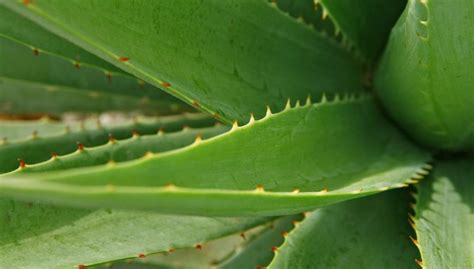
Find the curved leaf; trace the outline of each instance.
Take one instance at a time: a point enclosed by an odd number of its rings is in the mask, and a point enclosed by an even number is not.
[[[275,221],[272,226],[265,230],[252,241],[242,247],[242,249],[217,266],[217,268],[222,269],[245,268],[263,268],[270,263],[275,253],[275,248],[279,246],[284,242],[284,238],[287,234],[287,233],[293,229],[296,223],[302,219],[301,215],[294,215],[281,218]]]
[[[313,0],[334,23],[337,31],[342,33],[343,42],[354,47],[365,59],[374,60],[379,54],[385,45],[391,29],[400,15],[406,3],[406,0]]]
[[[90,148],[86,148],[64,156],[58,156],[50,159],[50,160],[33,165],[29,165],[20,170],[21,173],[26,173],[68,169],[78,167],[84,167],[105,164],[111,162],[121,162],[141,158],[146,154],[153,153],[163,152],[187,146],[191,144],[197,139],[206,139],[228,131],[231,127],[220,125],[212,127],[191,129],[187,127],[181,131],[169,133],[163,133],[141,136],[135,135],[129,139],[117,141],[114,139],[109,141],[107,144]]]
[[[234,215],[279,215],[295,213],[338,202],[404,186],[425,174],[424,165],[430,155],[414,146],[384,120],[372,99],[367,97],[355,99],[349,97],[344,100],[287,108],[278,114],[269,114],[263,119],[256,121],[252,119],[248,125],[241,127],[235,126],[230,132],[180,149],[159,154],[150,154],[140,159],[125,163],[51,173],[11,174],[0,180],[0,191],[2,195],[26,199],[35,199],[78,206],[136,208],[171,213],[229,216]]]
[[[129,76],[107,73],[107,71],[56,56],[42,51],[38,52],[26,45],[0,36],[0,113],[29,114],[33,113],[46,114],[59,114],[63,112],[97,112],[115,110],[135,110],[155,113],[160,112],[164,114],[179,110],[184,104],[150,85],[140,84],[138,80]]]
[[[17,140],[24,140],[31,137],[35,132],[44,135],[55,135],[64,133],[67,125],[70,129],[75,131],[79,129],[80,123],[74,124],[72,122],[67,124],[67,123],[60,121],[54,121],[46,117],[44,117],[37,120],[24,121],[10,120],[2,120],[0,126],[0,138],[4,144],[5,143]]]
[[[384,268],[417,268],[415,261],[418,255],[416,248],[410,241],[409,237],[412,231],[407,221],[409,195],[404,191],[391,191],[382,194],[320,209],[308,214],[306,218],[291,231],[286,238],[286,242],[279,248],[274,259],[268,268],[272,269],[277,268],[351,268],[355,269]]]
[[[448,1],[450,0],[432,1],[410,0],[402,16],[393,30],[386,50],[377,71],[375,83],[378,93],[389,112],[404,128],[410,134],[421,143],[437,149],[456,151],[463,150],[468,151],[474,149],[474,114],[471,109],[474,105],[474,95],[472,89],[474,82],[472,71],[474,67],[474,45],[473,38],[474,20],[471,15],[474,10],[474,3],[470,0]]]
[[[322,33],[324,33],[329,37],[327,38],[332,38],[336,41],[340,42],[341,40],[340,32],[336,33],[336,29],[334,24],[331,20],[326,13],[323,13],[324,9],[320,6],[319,2],[312,0],[278,0],[271,2],[276,2],[277,6],[282,10],[289,13],[290,15],[311,25],[317,30]]]
[[[251,112],[263,117],[266,104],[277,110],[282,109],[283,102],[288,97],[302,99],[308,96],[319,97],[323,93],[361,91],[361,67],[348,52],[328,41],[325,36],[281,13],[278,9],[264,1],[243,0],[235,1],[196,0],[160,1],[95,1],[91,2],[77,1],[52,1],[31,1],[26,4],[5,2],[6,6],[30,18],[50,30],[75,42],[81,46],[119,67],[193,105],[217,115],[227,122],[236,119],[243,122]]]
[[[55,207],[0,199],[0,267],[16,269],[25,268],[80,268],[79,265],[89,266],[95,264],[121,259],[141,257],[158,252],[166,252],[173,249],[191,247],[219,237],[246,230],[269,220],[264,218],[247,218],[235,219],[192,217],[182,217],[150,213],[112,210],[82,210],[64,207]]]
[[[420,264],[423,268],[474,268],[474,158],[446,161],[439,161],[430,177],[417,186],[418,192],[415,210],[417,215],[413,218],[417,235],[417,244],[421,253],[422,260]]]
[[[68,41],[43,28],[37,24],[3,6],[0,5],[0,36],[11,39],[24,44],[31,46],[31,49],[36,49],[38,54],[44,51],[53,54],[61,56],[77,62],[95,66],[109,72],[126,74],[125,72],[111,64],[88,52]]]
[[[109,135],[117,139],[123,139],[131,137],[134,132],[140,134],[155,134],[160,129],[167,131],[176,131],[181,129],[185,126],[198,127],[210,126],[215,122],[213,118],[203,114],[182,114],[184,115],[170,116],[157,118],[145,118],[132,121],[125,121],[120,124],[108,126],[100,124],[100,121],[87,122],[77,127],[65,127],[61,133],[55,133],[50,135],[39,132],[33,132],[31,136],[23,140],[16,140],[0,144],[0,173],[11,171],[19,167],[19,158],[27,164],[32,164],[41,162],[50,159],[52,155],[62,155],[76,151],[78,148],[78,143],[85,147],[97,146],[109,142]],[[15,129],[15,124],[10,126]],[[1,132],[0,137],[5,136]],[[55,132],[58,127],[54,127]]]

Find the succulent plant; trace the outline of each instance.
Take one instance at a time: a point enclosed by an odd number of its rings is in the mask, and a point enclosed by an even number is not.
[[[470,0],[137,0],[3,0],[0,9],[0,268],[195,268],[474,268],[474,75],[473,5]]]

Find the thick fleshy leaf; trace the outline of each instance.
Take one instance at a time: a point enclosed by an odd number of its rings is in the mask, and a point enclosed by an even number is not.
[[[69,124],[61,121],[55,121],[46,117],[44,117],[37,120],[22,121],[16,120],[0,120],[0,139],[2,139],[2,143],[5,143],[17,140],[24,140],[31,137],[35,133],[40,133],[43,135],[52,135],[63,134],[68,125],[70,129],[75,131],[79,129],[80,122],[73,124],[71,121]]]
[[[375,85],[379,95],[389,112],[405,129],[409,133],[421,143],[437,149],[456,151],[462,150],[469,151],[474,149],[474,96],[472,88],[474,77],[472,73],[474,66],[474,19],[471,15],[474,11],[474,2],[470,0],[464,0],[452,1],[448,0],[432,1],[410,0],[402,16],[393,30],[386,50],[380,63],[376,76]]]
[[[217,268],[222,269],[247,268],[265,268],[270,263],[274,256],[276,250],[284,241],[284,237],[294,228],[296,223],[302,219],[302,215],[293,215],[276,220],[273,225],[266,229],[253,240],[229,257],[227,259],[217,266]]]
[[[190,146],[160,154],[148,154],[143,158],[125,163],[49,173],[19,174],[13,172],[0,180],[0,194],[29,200],[34,199],[78,206],[95,207],[135,208],[171,213],[227,216],[238,215],[276,215],[291,214],[350,199],[405,186],[425,174],[424,167],[430,155],[415,147],[385,120],[370,97],[350,98],[345,99],[293,107],[288,106],[283,112],[273,114],[269,111],[266,117],[257,121],[252,118],[249,124],[242,127],[235,126],[228,133],[203,141],[198,140]]]
[[[369,60],[374,60],[378,55],[385,45],[391,29],[402,12],[406,4],[406,0],[314,0],[317,8],[323,9],[322,13],[330,19],[335,24],[336,32],[341,32],[343,42],[351,46],[365,58]]]
[[[309,24],[314,27],[318,31],[327,35],[328,37],[341,42],[341,36],[336,33],[336,29],[334,24],[330,18],[325,13],[323,14],[324,9],[320,6],[318,2],[313,0],[278,0],[274,1],[280,9],[288,13],[295,18]]]
[[[0,5],[0,36],[11,39],[26,45],[30,46],[32,50],[37,49],[33,52],[39,53],[38,54],[45,51],[77,62],[95,66],[112,73],[117,73],[126,74],[125,72],[111,64],[90,53],[70,42],[43,28],[39,25],[30,20],[25,17],[14,12],[5,7]]]
[[[192,128],[186,127],[181,131],[169,133],[160,132],[157,134],[141,136],[135,135],[127,140],[109,140],[108,144],[90,148],[84,148],[66,156],[58,156],[50,159],[50,160],[33,165],[28,165],[18,171],[22,173],[40,172],[98,165],[114,162],[121,162],[141,158],[146,154],[162,152],[176,149],[190,145],[197,139],[206,139],[228,131],[230,127],[221,125],[217,125],[213,127],[201,128]]]
[[[0,35],[0,113],[17,114],[52,114],[57,115],[63,112],[96,112],[116,110],[127,111],[142,111],[150,113],[160,113],[165,114],[180,110],[184,104],[178,100],[147,84],[140,83],[136,78],[121,74],[114,74],[96,67],[80,63],[70,59],[59,57],[43,51],[38,51],[30,45],[21,43]]]
[[[438,162],[431,176],[417,186],[418,192],[415,210],[417,215],[413,218],[417,235],[417,244],[421,253],[422,260],[420,264],[424,268],[436,269],[440,268],[474,268],[474,262],[474,158],[464,159]]]
[[[263,268],[270,263],[274,256],[276,250],[284,241],[284,237],[293,229],[295,224],[304,217],[300,214],[279,218],[272,222],[253,229],[246,232],[222,238],[203,244],[198,252],[195,248],[179,250],[175,252],[162,254],[152,255],[143,259],[135,260],[132,264],[138,268],[142,268],[197,269],[212,269]],[[128,268],[130,261],[111,264],[113,268]]]
[[[14,201],[1,198],[0,203],[0,267],[13,269],[36,268],[83,268],[78,265],[86,266],[121,259],[141,257],[155,252],[166,252],[172,249],[192,247],[210,240],[234,233],[244,231],[269,220],[264,218],[250,218],[232,219],[161,215],[152,213],[110,210],[85,210],[63,207],[55,207]]]
[[[3,2],[6,6],[22,14],[112,63],[195,106],[220,116],[223,121],[230,122],[235,119],[244,122],[251,112],[263,117],[266,104],[277,110],[281,110],[286,98],[305,99],[309,94],[316,98],[324,93],[361,91],[362,70],[360,64],[344,49],[335,45],[318,32],[286,15],[266,1],[241,0],[237,1],[194,0],[162,1],[111,1],[104,0],[88,2],[82,1],[52,1],[30,1],[26,4],[14,2]]]
[[[405,191],[397,190],[366,198],[359,199],[320,209],[308,214],[306,218],[291,231],[286,238],[286,242],[279,248],[274,259],[268,268],[272,269],[289,268],[349,268],[354,269],[385,268],[417,268],[415,260],[418,256],[417,250],[408,237],[414,232],[408,224],[409,194]]]
[[[165,131],[176,131],[181,129],[185,126],[196,127],[203,127],[212,125],[215,121],[213,118],[203,114],[183,114],[183,115],[160,117],[162,118],[146,118],[134,120],[125,120],[119,124],[103,125],[98,121],[89,121],[82,124],[72,124],[71,127],[64,127],[60,133],[57,125],[52,126],[45,124],[33,131],[29,137],[24,138],[24,130],[25,126],[21,124],[14,124],[2,125],[1,130],[0,137],[11,137],[17,127],[22,133],[21,137],[3,142],[0,146],[0,173],[11,171],[19,167],[19,159],[28,164],[38,163],[50,159],[52,155],[61,155],[73,152],[78,149],[78,143],[85,147],[89,147],[101,145],[108,142],[110,135],[116,139],[123,139],[131,137],[133,133],[142,134],[156,134],[160,128]]]

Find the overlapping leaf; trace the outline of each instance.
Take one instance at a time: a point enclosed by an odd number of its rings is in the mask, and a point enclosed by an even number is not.
[[[385,44],[391,29],[395,23],[406,4],[406,0],[392,0],[388,1],[384,0],[314,0],[318,8],[323,9],[323,14],[327,16],[332,20],[336,27],[336,33],[341,32],[344,43],[351,47],[363,57],[368,60],[373,60],[379,55]]]
[[[474,268],[474,158],[446,161],[440,161],[430,177],[417,186],[418,191],[417,202],[415,208],[416,214],[413,219],[417,236],[417,242],[421,255],[422,260],[420,264],[424,268]]]
[[[112,63],[195,106],[220,116],[223,121],[229,122],[234,119],[244,122],[251,112],[263,117],[265,105],[269,105],[276,110],[280,110],[286,98],[304,99],[309,94],[316,98],[323,93],[361,91],[361,67],[348,52],[328,41],[326,37],[289,17],[265,1],[187,1],[102,1],[91,2],[77,1],[30,1],[26,4],[5,2],[6,6],[26,16]]]
[[[472,89],[474,78],[471,71],[474,67],[473,31],[474,27],[474,20],[471,15],[474,10],[474,3],[469,0],[450,1],[446,0],[436,1],[410,0],[402,16],[393,30],[386,50],[378,68],[375,82],[376,88],[384,104],[392,116],[420,143],[439,149],[455,151],[468,151],[474,149],[474,115],[472,108],[474,104],[474,95]]]
[[[150,213],[112,210],[83,210],[71,208],[46,206],[33,203],[24,203],[0,198],[0,268],[76,268],[80,265],[86,266],[121,259],[141,257],[151,253],[164,252],[174,249],[192,247],[210,240],[230,234],[243,231],[267,221],[265,218],[247,218],[235,219],[173,216]]]
[[[272,269],[289,268],[352,268],[356,269],[383,268],[417,268],[415,260],[418,256],[416,248],[408,238],[413,232],[407,222],[409,195],[404,191],[391,191],[382,194],[324,208],[311,213],[289,233],[283,246],[279,248],[274,259],[268,268]]]
[[[29,20],[25,17],[14,12],[3,6],[0,6],[0,17],[2,18],[0,21],[0,36],[14,40],[25,45],[30,46],[32,52],[39,54],[44,52],[62,57],[81,64],[91,65],[102,69],[111,73],[119,73],[125,75],[126,73],[120,69],[66,40],[43,28],[39,25]]]
[[[101,145],[107,143],[112,136],[115,139],[123,139],[132,137],[133,133],[140,134],[155,134],[161,129],[164,131],[176,131],[181,129],[185,126],[196,127],[203,127],[212,125],[215,121],[213,118],[203,114],[184,114],[182,115],[170,116],[158,118],[146,118],[129,121],[125,120],[119,124],[105,125],[100,124],[100,121],[88,121],[81,124],[73,124],[62,128],[63,124],[21,124],[7,123],[0,128],[0,137],[12,137],[13,134],[17,133],[13,130],[18,130],[20,137],[14,137],[3,142],[0,146],[0,173],[9,172],[19,167],[19,159],[28,164],[38,163],[50,159],[52,155],[61,155],[73,152],[78,149],[78,143],[85,147],[89,147]],[[25,130],[31,130],[32,125],[37,127],[28,137],[24,137]]]
[[[86,65],[71,59],[65,59],[36,49],[0,35],[0,113],[17,114],[51,114],[58,115],[62,112],[96,112],[116,110],[127,111],[142,111],[155,114],[159,111],[163,114],[178,111],[183,107],[182,103],[168,95],[149,85],[141,84],[134,78],[127,75],[116,75],[95,67]]]
[[[10,174],[0,180],[1,195],[30,200],[34,199],[71,205],[91,207],[109,207],[143,209],[171,213],[229,216],[236,215],[268,215],[289,214],[383,191],[392,188],[402,187],[425,174],[424,165],[429,158],[427,154],[414,146],[384,120],[371,97],[353,98],[349,97],[342,101],[323,102],[290,108],[276,114],[269,113],[267,117],[258,121],[253,120],[246,126],[233,128],[230,132],[181,149],[161,154],[150,154],[139,160],[120,164],[50,173],[20,174]]]

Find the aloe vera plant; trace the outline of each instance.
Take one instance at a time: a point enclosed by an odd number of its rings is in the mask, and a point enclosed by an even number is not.
[[[470,16],[474,9],[470,0],[227,0],[137,0],[3,0],[0,6],[0,268],[226,268],[474,268],[474,93],[472,89],[474,61],[474,22]]]

